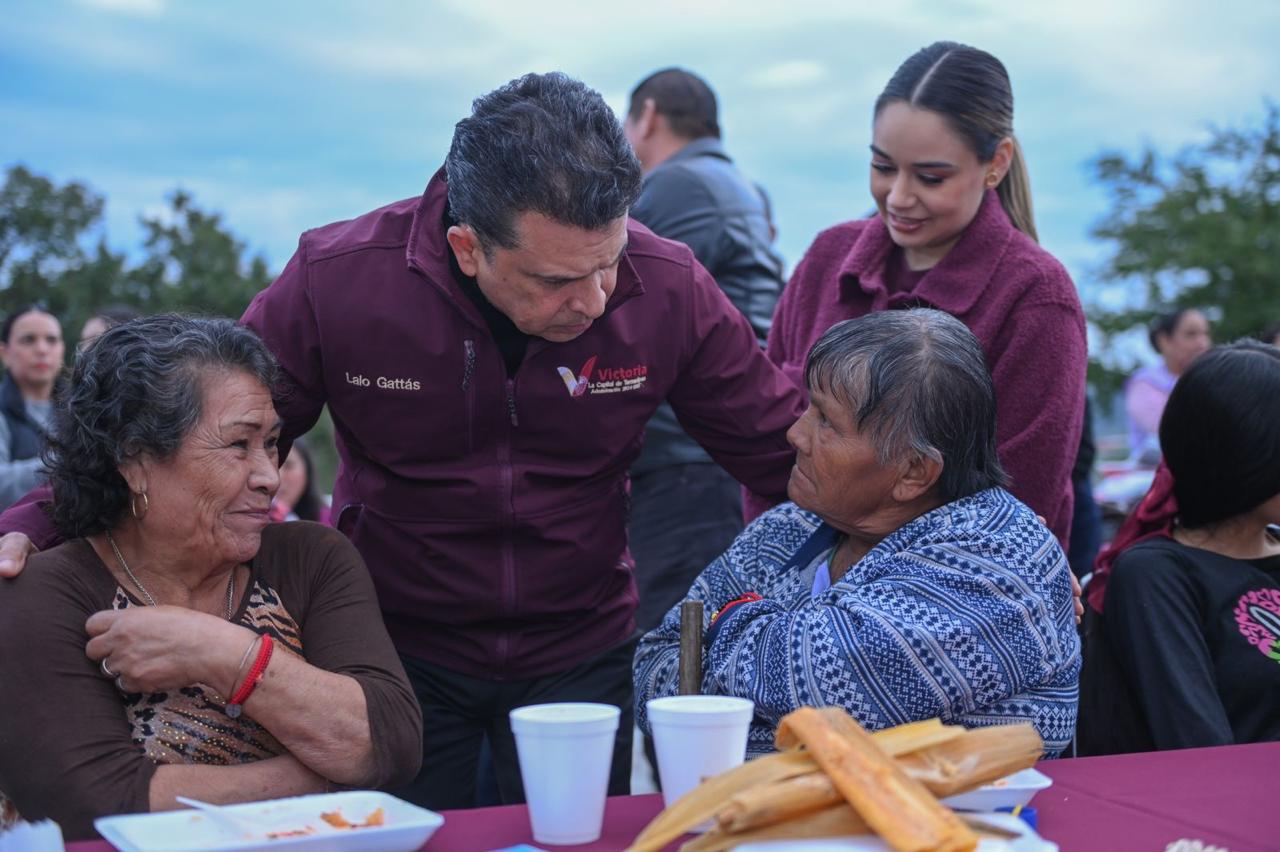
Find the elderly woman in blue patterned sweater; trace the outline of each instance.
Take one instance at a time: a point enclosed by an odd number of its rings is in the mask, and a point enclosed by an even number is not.
[[[759,517],[696,581],[688,597],[705,603],[704,693],[746,697],[756,703],[747,754],[769,752],[778,720],[801,705],[841,705],[870,730],[932,717],[970,727],[1029,720],[1043,736],[1048,756],[1056,756],[1070,741],[1075,726],[1080,658],[1069,569],[1055,537],[1030,510],[1001,487],[1006,479],[996,454],[994,393],[980,344],[961,322],[936,310],[879,312],[835,325],[815,344],[805,369],[811,405],[788,435],[798,454],[788,487],[791,500]],[[639,643],[635,666],[636,719],[647,731],[646,700],[676,693],[679,645],[679,606]]]

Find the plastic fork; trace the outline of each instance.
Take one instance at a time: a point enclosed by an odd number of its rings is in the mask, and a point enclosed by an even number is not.
[[[185,796],[175,796],[176,801],[202,812],[223,828],[238,836],[245,837],[253,837],[264,833],[264,828],[254,821],[241,816],[221,806]]]

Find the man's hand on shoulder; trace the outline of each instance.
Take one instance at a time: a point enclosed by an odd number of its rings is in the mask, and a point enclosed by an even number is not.
[[[22,571],[29,556],[36,551],[28,536],[22,533],[14,532],[0,537],[0,577],[9,578],[16,577]]]
[[[1069,571],[1073,598],[1073,604],[1075,620],[1077,626],[1081,624],[1084,613],[1084,608],[1082,598],[1082,588],[1079,580],[1074,573]],[[1037,514],[1037,520],[1043,525],[1048,527],[1047,519],[1044,516]],[[3,540],[0,540],[0,559],[3,559]],[[2,563],[0,563],[0,570],[2,570]]]
[[[1081,623],[1084,613],[1084,608],[1082,600],[1082,587],[1074,572],[1070,572],[1075,619],[1077,626]],[[2,547],[2,542],[0,542],[0,547]]]

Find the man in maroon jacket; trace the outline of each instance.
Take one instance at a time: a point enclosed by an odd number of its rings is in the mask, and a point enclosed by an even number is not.
[[[644,424],[664,399],[711,456],[754,492],[782,501],[793,455],[784,434],[804,408],[799,390],[763,355],[751,328],[685,246],[658,238],[626,216],[641,187],[640,168],[616,118],[596,92],[560,74],[528,75],[474,101],[472,115],[457,125],[448,159],[421,196],[306,233],[279,279],[257,296],[242,318],[276,353],[287,381],[275,400],[289,441],[309,429],[326,403],[332,413],[341,463],[334,495],[334,523],[356,543],[374,577],[385,620],[424,708],[424,771],[404,796],[437,809],[471,805],[479,745],[489,736],[503,800],[520,801],[523,795],[507,713],[520,705],[565,700],[603,701],[623,708],[610,792],[628,793],[636,594],[626,540],[628,469],[639,452]],[[31,498],[0,519],[0,530],[26,532],[38,548],[48,546],[53,534]],[[13,536],[0,551],[0,560],[13,553]]]

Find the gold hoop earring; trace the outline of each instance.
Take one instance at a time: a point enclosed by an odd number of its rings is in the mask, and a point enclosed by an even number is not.
[[[149,511],[149,499],[145,491],[140,491],[133,495],[131,499],[131,512],[134,518],[141,521]],[[137,501],[138,497],[142,497],[143,509],[139,514]]]
[[[986,183],[989,188],[994,188],[998,184],[999,180],[999,176],[995,173],[989,173],[987,176]]]

